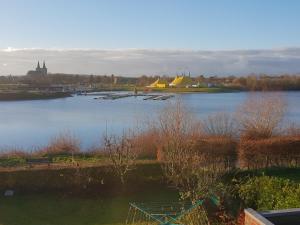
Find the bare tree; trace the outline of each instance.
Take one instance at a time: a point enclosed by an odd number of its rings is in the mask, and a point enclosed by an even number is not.
[[[172,103],[165,108],[160,115],[159,124],[159,128],[161,135],[161,149],[163,156],[163,168],[166,176],[181,192],[183,198],[188,198],[195,200],[201,197],[204,197],[211,193],[211,189],[215,186],[217,181],[225,170],[220,165],[216,159],[215,155],[211,153],[211,148],[207,148],[212,142],[198,142],[202,138],[199,125],[199,121],[192,116],[178,99],[176,102]]]
[[[170,179],[172,183],[178,186],[188,186],[193,182],[188,175],[191,173],[187,171],[191,168],[189,168],[189,161],[193,160],[192,154],[192,148],[193,144],[191,136],[192,131],[194,126],[193,121],[191,114],[186,111],[182,105],[181,100],[177,100],[171,103],[163,110],[159,116],[159,120],[158,129],[156,129],[160,131],[161,143],[160,149],[162,157],[164,164],[164,170],[166,177]]]
[[[115,172],[120,179],[123,185],[125,182],[125,178],[128,172],[132,169],[135,164],[136,159],[137,155],[134,144],[133,137],[125,133],[123,133],[123,135],[119,137],[114,135],[110,136],[106,134],[104,137],[104,144],[106,152],[108,152],[111,161]]]
[[[209,116],[201,122],[201,126],[204,134],[210,136],[228,137],[231,138],[237,135],[237,129],[236,122],[229,113],[221,112]]]
[[[243,137],[250,138],[267,138],[272,136],[275,132],[283,118],[286,109],[286,105],[282,97],[277,94],[269,94],[251,95],[239,109],[237,115],[239,121],[241,133]]]

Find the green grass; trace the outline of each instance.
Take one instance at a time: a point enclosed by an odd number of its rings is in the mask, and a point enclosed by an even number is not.
[[[141,202],[173,200],[174,201],[178,200],[178,194],[173,190],[168,189],[164,187],[149,187],[149,189],[136,193],[122,196],[106,197],[80,197],[62,196],[51,194],[39,194],[8,197],[0,197],[0,224],[3,225],[105,225],[103,224],[110,225],[125,224],[125,222],[128,210],[129,202]]]
[[[58,163],[69,163],[73,162],[73,158],[76,162],[83,163],[81,162],[92,163],[100,163],[109,161],[108,158],[101,155],[97,155],[81,154],[77,154],[73,157],[70,155],[65,155],[61,154],[63,155],[57,155],[52,157],[53,162]]]
[[[25,158],[19,157],[10,157],[6,158],[0,158],[0,166],[3,167],[14,167],[24,165],[26,164],[26,162]]]
[[[239,178],[240,177],[257,176],[263,176],[263,175],[281,178],[288,179],[294,182],[300,183],[300,168],[267,168],[269,169],[250,170],[241,171],[237,174]]]
[[[288,179],[295,182],[300,183],[300,168],[273,168],[275,169],[270,169],[262,170],[261,173],[262,173],[269,176],[274,176],[276,177]]]
[[[43,156],[52,158],[53,163],[60,164],[72,164],[73,160],[73,159],[77,162],[81,164],[95,164],[100,165],[108,162],[109,160],[108,158],[101,155],[80,154],[76,154],[73,158],[71,155],[65,154],[56,154],[58,155]],[[19,156],[10,156],[6,157],[0,157],[0,167],[13,167],[26,166],[26,159],[25,157]],[[32,158],[39,158],[39,156],[32,156]],[[29,155],[27,158],[30,158]]]

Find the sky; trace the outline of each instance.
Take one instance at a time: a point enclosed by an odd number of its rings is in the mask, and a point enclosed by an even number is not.
[[[0,75],[15,74],[25,74],[27,70],[32,69],[36,66],[37,60],[46,60],[50,72],[78,73],[91,74],[113,74],[137,76],[142,74],[151,75],[155,74],[160,75],[187,72],[197,75],[202,74],[227,75],[227,74],[240,75],[251,73],[300,73],[300,1],[296,0],[163,0],[47,0],[40,1],[34,0],[0,0]]]

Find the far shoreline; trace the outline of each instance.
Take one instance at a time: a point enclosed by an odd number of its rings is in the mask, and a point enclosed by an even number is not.
[[[48,92],[50,93],[44,92],[35,92],[24,91],[20,92],[0,92],[0,101],[16,101],[35,100],[41,100],[54,99],[61,98],[72,97],[72,95],[70,93],[66,92]]]

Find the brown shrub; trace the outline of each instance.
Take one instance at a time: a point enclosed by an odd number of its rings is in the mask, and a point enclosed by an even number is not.
[[[237,115],[238,120],[240,128],[242,138],[255,139],[261,139],[272,137],[276,133],[283,118],[286,109],[286,105],[284,99],[277,95],[271,94],[273,95],[265,94],[255,95],[253,94],[246,100],[238,110]]]
[[[127,175],[130,170],[132,170],[136,163],[137,155],[136,147],[134,141],[135,139],[133,134],[129,132],[125,133],[125,131],[122,136],[115,136],[113,135],[109,136],[106,134],[103,139],[105,148],[105,150],[108,154],[113,167],[116,174],[120,179],[122,184],[125,184],[125,180]]]
[[[157,152],[157,148],[159,141],[159,136],[156,130],[154,129],[149,129],[135,136],[133,140],[137,152],[138,158],[156,159]]]
[[[258,169],[259,168],[265,168],[275,166],[283,166],[287,167],[300,165],[300,136],[279,136],[270,138],[255,140],[245,139],[241,139],[239,147],[239,154],[240,166],[242,167]]]
[[[223,170],[226,170],[235,168],[237,160],[237,143],[234,139],[226,137],[211,136],[207,136],[201,138],[196,141],[195,146],[196,151],[199,158],[199,163],[204,164],[200,166],[210,165],[216,168],[218,167]]]
[[[230,114],[222,112],[221,112],[210,115],[205,119],[201,121],[201,129],[202,131],[205,135],[214,136],[232,137],[237,136],[237,129],[236,122]]]
[[[0,158],[26,158],[30,156],[30,153],[25,151],[22,149],[13,148],[11,149],[2,149],[0,153]]]
[[[39,155],[48,155],[67,154],[72,154],[80,152],[80,140],[71,135],[67,133],[63,133],[63,134],[53,138],[50,142],[45,148],[38,150],[36,154]]]

